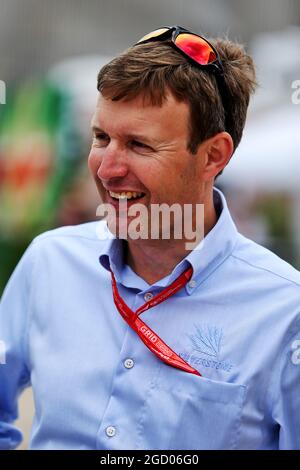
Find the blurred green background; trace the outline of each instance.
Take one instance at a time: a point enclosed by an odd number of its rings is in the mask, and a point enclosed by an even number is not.
[[[37,234],[60,224],[60,209],[64,197],[72,188],[81,169],[82,157],[81,139],[74,122],[74,112],[72,100],[68,94],[68,89],[64,90],[42,79],[38,81],[29,81],[24,85],[11,89],[6,97],[7,104],[1,108],[0,129],[0,254],[1,260],[0,283],[0,293],[3,288],[11,272],[26,247]]]

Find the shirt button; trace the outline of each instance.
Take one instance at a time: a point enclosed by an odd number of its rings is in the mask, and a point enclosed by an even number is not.
[[[107,436],[110,437],[111,437],[115,436],[116,432],[116,431],[115,427],[111,426],[108,426],[105,431]]]
[[[189,281],[189,284],[188,284],[190,288],[194,288],[196,285],[196,281],[194,280]]]
[[[147,292],[146,294],[145,292],[144,299],[146,301],[148,301],[152,299],[153,298],[153,294],[151,292]]]
[[[134,365],[134,361],[131,359],[129,358],[124,361],[124,365],[127,369],[131,369]]]

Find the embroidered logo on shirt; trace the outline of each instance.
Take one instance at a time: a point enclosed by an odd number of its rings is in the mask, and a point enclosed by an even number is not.
[[[228,372],[233,368],[233,364],[227,361],[222,360],[221,354],[221,350],[224,339],[223,329],[210,325],[194,325],[194,333],[187,335],[192,345],[193,353],[183,352],[179,354],[181,357],[192,365],[201,365],[208,368],[213,368],[217,370],[223,370]]]
[[[223,337],[223,333],[222,329],[218,329],[217,327],[208,325],[204,328],[196,325],[194,325],[196,332],[192,335],[188,335],[193,345],[193,349],[198,352],[212,357],[219,358],[220,350]]]

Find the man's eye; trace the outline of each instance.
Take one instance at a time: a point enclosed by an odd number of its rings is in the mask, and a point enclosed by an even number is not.
[[[109,139],[107,135],[105,134],[95,134],[94,136],[94,140],[96,140],[100,142],[107,141]]]
[[[149,148],[149,146],[145,144],[144,144],[141,142],[134,140],[132,141],[132,145],[140,148]]]

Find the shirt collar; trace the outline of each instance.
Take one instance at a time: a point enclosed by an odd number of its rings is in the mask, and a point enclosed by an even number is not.
[[[237,241],[238,232],[230,214],[225,197],[219,189],[214,188],[213,196],[215,207],[219,216],[217,223],[215,225],[194,250],[189,253],[185,258],[178,263],[170,274],[150,287],[165,287],[175,280],[187,267],[193,266],[193,274],[191,279],[185,288],[189,295],[193,293],[196,289],[217,267],[221,265],[232,252]],[[137,275],[131,277],[128,283],[128,276],[124,276],[131,269],[124,262],[124,248],[125,240],[120,240],[115,237],[111,236],[109,243],[107,243],[99,259],[100,263],[106,270],[110,271],[110,266],[114,273],[116,280],[128,287],[135,288],[139,290],[149,289],[149,285]]]

